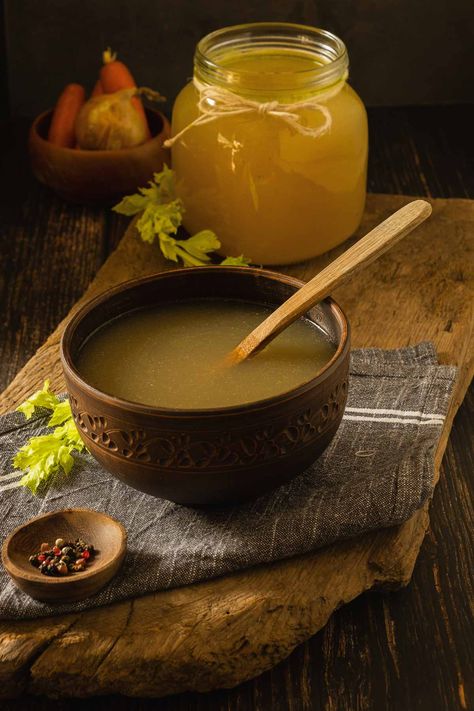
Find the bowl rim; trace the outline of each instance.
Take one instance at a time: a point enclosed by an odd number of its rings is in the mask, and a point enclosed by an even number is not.
[[[26,583],[34,583],[40,585],[74,585],[108,571],[116,566],[118,560],[123,559],[127,549],[127,531],[121,522],[104,512],[86,508],[75,507],[48,512],[31,518],[11,531],[3,543],[1,555],[3,565],[7,573],[15,579],[20,579]],[[117,553],[106,563],[101,564],[99,559],[97,567],[92,567],[81,572],[81,576],[50,577],[30,572],[16,564],[10,556],[9,550],[14,537],[23,529],[40,520],[51,518],[59,514],[71,514],[85,512],[104,517],[121,531],[121,543]]]
[[[81,375],[74,364],[70,350],[70,345],[73,335],[80,323],[93,309],[119,294],[153,281],[196,273],[223,271],[239,274],[247,273],[262,276],[267,279],[299,288],[306,283],[297,278],[274,271],[257,267],[229,266],[200,266],[168,270],[147,276],[129,280],[109,289],[88,301],[70,318],[63,332],[60,343],[60,358],[64,373],[74,381],[75,385],[86,392],[88,396],[104,401],[108,406],[148,416],[184,418],[191,417],[208,418],[223,415],[240,415],[244,412],[260,410],[275,404],[284,402],[298,397],[327,379],[340,361],[346,354],[350,346],[350,325],[346,315],[337,302],[330,297],[322,300],[330,306],[331,312],[341,328],[341,336],[339,344],[331,359],[311,379],[292,389],[266,398],[229,406],[212,408],[172,408],[152,406],[114,396],[104,392],[89,384]]]
[[[97,150],[81,149],[55,145],[39,134],[38,127],[40,122],[53,112],[53,107],[42,112],[33,119],[30,128],[30,136],[33,136],[42,145],[51,150],[64,151],[72,155],[81,156],[81,160],[86,156],[110,159],[117,156],[121,156],[126,157],[134,154],[138,151],[142,150],[152,142],[163,142],[170,133],[170,127],[168,119],[165,114],[157,109],[148,107],[144,107],[146,111],[159,116],[162,122],[162,130],[137,146],[128,148],[107,150],[101,149]]]

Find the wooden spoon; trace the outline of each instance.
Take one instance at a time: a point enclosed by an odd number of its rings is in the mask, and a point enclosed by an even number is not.
[[[397,211],[362,238],[308,282],[275,310],[241,342],[228,356],[228,363],[239,363],[262,349],[282,331],[320,301],[329,295],[331,291],[388,250],[427,218],[432,212],[431,204],[423,200],[415,200]]]

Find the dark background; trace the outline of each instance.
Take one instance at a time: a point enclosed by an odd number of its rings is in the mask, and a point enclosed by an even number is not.
[[[0,390],[8,382],[68,312],[122,235],[127,221],[107,210],[67,206],[32,178],[26,148],[28,118],[51,105],[66,82],[80,81],[91,87],[99,67],[101,50],[109,43],[131,67],[140,83],[157,87],[172,100],[191,72],[195,42],[208,31],[229,23],[271,19],[309,22],[334,31],[348,44],[351,61],[351,81],[369,108],[369,191],[436,197],[474,198],[473,170],[469,162],[474,120],[474,62],[474,0],[175,0],[0,0],[0,104],[2,116],[15,119],[2,122],[0,149]],[[467,607],[473,591],[472,498],[474,467],[472,446],[473,394],[465,400],[455,421],[431,510],[431,523],[409,586],[397,592],[365,594],[338,610],[319,633],[300,646],[276,668],[232,690],[145,700],[114,697],[56,701],[32,698],[0,702],[1,711],[105,711],[329,711],[465,711],[473,707],[472,617]],[[423,106],[419,104],[455,104],[450,106]]]
[[[3,6],[4,42],[2,62],[6,68],[3,85],[4,111],[13,116],[31,117],[52,105],[63,86],[74,80],[92,88],[100,63],[102,50],[110,44],[129,65],[139,84],[157,88],[169,98],[168,109],[177,93],[192,73],[192,58],[196,42],[209,31],[234,23],[271,20],[308,23],[333,31],[347,43],[351,62],[351,82],[368,106],[389,106],[472,102],[474,97],[474,0],[243,0],[236,2],[229,0],[0,0]]]

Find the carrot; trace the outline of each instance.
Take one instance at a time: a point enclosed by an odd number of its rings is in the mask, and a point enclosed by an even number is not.
[[[81,85],[73,83],[67,85],[59,97],[54,110],[48,134],[48,140],[57,146],[73,148],[76,144],[75,131],[74,127],[76,118],[79,111],[85,100],[85,90]]]
[[[102,87],[104,93],[114,93],[122,89],[131,88],[136,88],[136,83],[131,73],[126,65],[122,62],[116,59],[117,55],[109,48],[103,52],[103,60],[104,64],[100,72],[100,79]],[[141,100],[137,97],[133,97],[132,101],[138,114],[142,117],[147,130],[148,138],[151,138],[145,111]]]
[[[102,80],[98,79],[95,84],[93,89],[91,93],[91,98],[98,96],[103,95],[104,92],[101,81]]]

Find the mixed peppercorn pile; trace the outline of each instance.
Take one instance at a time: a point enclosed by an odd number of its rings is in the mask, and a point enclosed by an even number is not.
[[[86,567],[90,559],[95,553],[93,545],[86,544],[82,539],[78,539],[74,542],[68,542],[58,537],[52,547],[46,542],[41,544],[40,551],[29,557],[30,563],[44,575],[55,576],[63,576],[75,572],[83,571]]]

